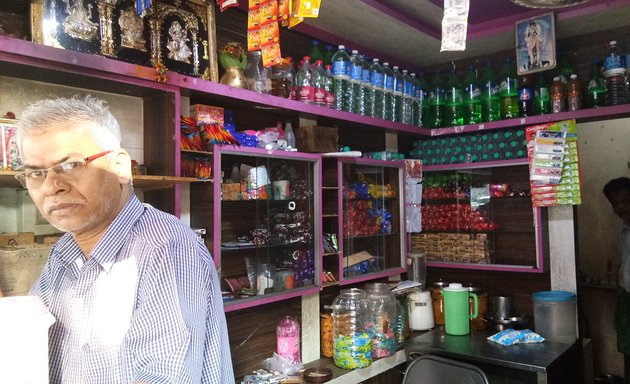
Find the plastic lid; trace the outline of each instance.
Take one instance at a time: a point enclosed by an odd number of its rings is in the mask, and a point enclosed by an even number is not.
[[[345,50],[345,45],[339,45],[338,48],[340,50]]]
[[[444,290],[451,291],[468,291],[468,289],[467,287],[463,287],[461,283],[451,283],[447,286],[449,287],[445,287]]]
[[[626,69],[624,68],[612,68],[614,69],[610,69],[602,73],[606,77],[625,75]]]
[[[575,74],[573,74],[569,77],[572,79],[576,79],[577,77],[577,75]]]
[[[575,300],[577,296],[573,293],[568,291],[541,291],[533,293],[533,300],[537,301],[548,302],[559,302]]]

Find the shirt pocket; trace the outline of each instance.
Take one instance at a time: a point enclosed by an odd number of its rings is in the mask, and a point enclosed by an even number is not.
[[[103,346],[91,344],[86,344],[82,349],[82,357],[83,379],[82,383],[86,384],[119,383],[121,384],[129,382],[123,376],[123,363],[121,357],[120,347],[116,346]]]

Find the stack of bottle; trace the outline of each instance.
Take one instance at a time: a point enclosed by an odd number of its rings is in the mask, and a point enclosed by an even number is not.
[[[508,160],[527,157],[527,145],[523,128],[515,128],[493,132],[487,132],[428,138],[414,141],[407,157],[415,159],[421,159],[425,165],[439,165]]]

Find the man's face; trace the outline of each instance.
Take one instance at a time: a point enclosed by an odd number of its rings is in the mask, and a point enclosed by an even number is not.
[[[78,177],[61,177],[50,171],[41,185],[29,187],[29,193],[38,209],[50,224],[61,230],[75,234],[98,234],[104,232],[115,217],[124,203],[121,184],[122,180],[116,172],[116,162],[109,157],[101,157],[87,164]],[[22,160],[27,170],[48,168],[68,160],[78,160],[103,152],[103,148],[98,147],[87,134],[84,125],[78,122],[76,126],[49,126],[44,133],[38,133],[26,136],[22,144]]]
[[[630,224],[630,191],[621,190],[621,191],[614,192],[610,195],[609,200],[611,204],[616,215],[620,217],[626,223]]]

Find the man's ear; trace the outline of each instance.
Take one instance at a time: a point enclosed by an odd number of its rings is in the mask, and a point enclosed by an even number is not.
[[[121,148],[115,151],[115,170],[121,184],[129,184],[132,179],[131,158],[127,151]]]

